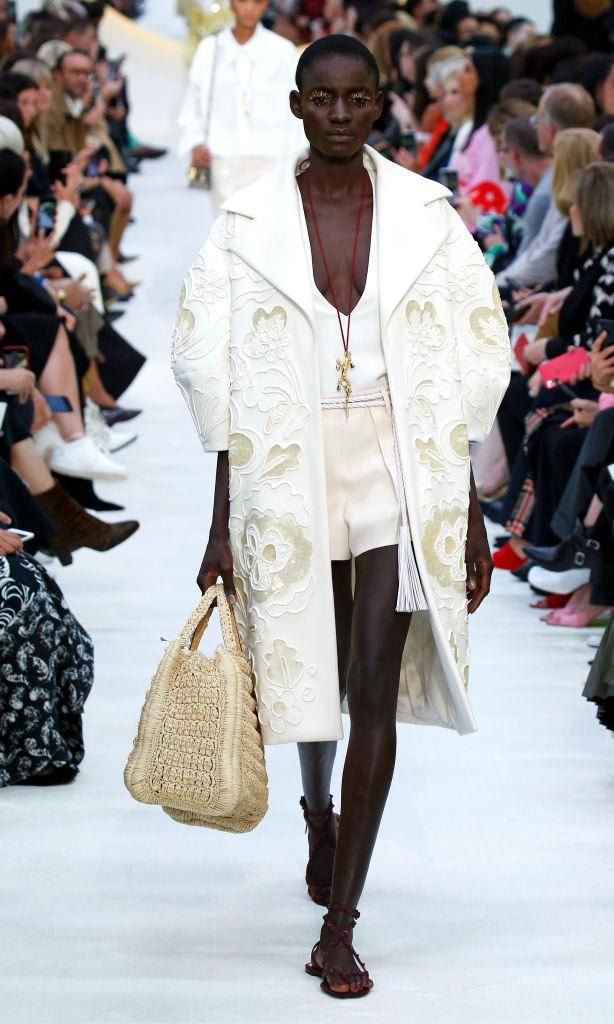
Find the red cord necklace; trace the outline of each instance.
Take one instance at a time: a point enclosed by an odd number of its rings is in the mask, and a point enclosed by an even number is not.
[[[337,391],[345,391],[345,400],[346,418],[349,414],[349,400],[352,390],[349,374],[349,370],[355,368],[349,348],[351,315],[352,311],[351,305],[355,276],[355,271],[358,243],[363,212],[367,191],[367,183],[368,179],[365,173],[363,181],[353,247],[349,293],[347,321],[347,328],[344,332],[339,305],[336,295],[321,237],[318,221],[313,202],[308,178],[305,179],[305,189],[312,220],[327,277],[328,286],[336,309],[344,351],[344,357],[336,360],[336,368],[339,374]]]

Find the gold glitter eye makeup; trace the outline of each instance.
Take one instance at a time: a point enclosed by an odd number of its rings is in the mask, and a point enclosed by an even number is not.
[[[330,91],[323,89],[313,89],[308,96],[308,100],[315,103],[317,105],[324,105],[325,103],[330,101],[331,95]]]
[[[351,102],[361,107],[363,107],[370,102],[372,97],[370,93],[365,91],[358,91],[351,94],[350,98]]]

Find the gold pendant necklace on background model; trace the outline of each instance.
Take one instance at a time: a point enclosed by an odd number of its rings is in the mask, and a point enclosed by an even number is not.
[[[349,371],[355,368],[349,347],[352,295],[355,279],[355,271],[358,243],[363,212],[367,191],[367,176],[364,175],[353,247],[347,320],[347,328],[344,333],[339,304],[336,295],[322,241],[308,179],[305,179],[305,188],[310,212],[327,278],[328,285],[337,314],[344,352],[344,357],[336,360],[336,369],[339,374],[337,391],[345,391],[345,404],[346,418],[349,418],[349,401],[352,391]]]

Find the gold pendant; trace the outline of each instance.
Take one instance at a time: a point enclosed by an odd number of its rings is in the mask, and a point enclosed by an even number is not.
[[[349,401],[352,390],[351,383],[349,377],[349,370],[355,368],[350,352],[346,351],[343,358],[337,359],[336,364],[336,368],[339,374],[339,378],[337,386],[337,391],[345,391],[345,405],[346,419],[349,418]]]

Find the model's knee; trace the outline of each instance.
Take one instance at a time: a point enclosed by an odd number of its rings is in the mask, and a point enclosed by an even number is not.
[[[369,726],[379,726],[383,724],[394,724],[399,680],[398,670],[393,667],[385,652],[365,652],[351,659],[347,679],[347,688],[348,706],[352,721],[360,721]]]

